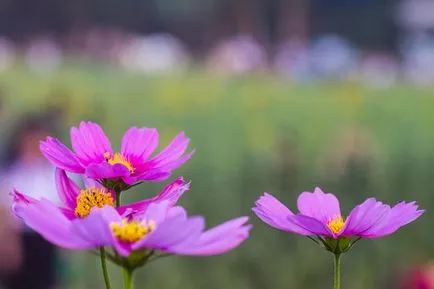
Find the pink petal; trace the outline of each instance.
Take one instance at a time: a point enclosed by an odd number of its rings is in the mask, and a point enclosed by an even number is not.
[[[168,185],[164,187],[162,191],[155,197],[153,199],[154,202],[160,202],[164,200],[165,200],[169,201],[169,205],[171,206],[175,205],[183,194],[190,189],[190,182],[186,184],[183,178],[184,177],[178,177],[178,178]]]
[[[181,166],[191,158],[195,152],[195,150],[194,150],[174,161],[169,163],[168,164],[161,167],[159,167],[159,170],[165,171],[169,171],[169,172],[178,168]]]
[[[103,130],[98,124],[90,122],[81,122],[79,128],[72,127],[70,133],[72,146],[77,155],[80,159],[83,165],[88,165],[92,163],[99,163],[104,161],[104,154],[108,152],[108,153],[113,154],[110,142],[105,134]]]
[[[14,189],[10,194],[11,195],[13,199],[11,207],[11,210],[14,215],[18,216],[21,214],[22,210],[29,206],[29,205],[33,205],[40,202],[40,200],[26,195],[21,193]],[[72,220],[76,219],[76,217],[74,211],[68,208],[65,208],[57,207],[68,220]]]
[[[315,235],[336,238],[336,237],[325,224],[311,217],[302,215],[294,215],[288,217],[288,221],[289,221],[295,226],[299,226],[309,232],[307,233],[299,233],[302,235]]]
[[[14,189],[10,194],[12,197],[12,201],[11,210],[15,215],[19,215],[21,210],[29,205],[37,203],[39,200],[21,193]]]
[[[91,164],[87,167],[85,172],[87,177],[95,179],[105,179],[126,177],[126,176],[130,175],[130,171],[124,165],[120,164],[111,165],[104,161],[105,162],[103,162],[99,164]]]
[[[110,246],[115,243],[115,239],[112,232],[110,228],[110,223],[115,222],[120,222],[123,220],[112,206],[106,206],[100,209],[92,209],[91,213],[86,218],[78,219],[72,223],[71,231],[82,239],[89,243],[95,248],[103,246]]]
[[[58,140],[54,138],[47,137],[46,141],[42,141],[40,144],[40,150],[43,155],[55,166],[68,171],[76,173],[84,173],[84,168],[82,167],[75,154],[71,151],[63,144]]]
[[[180,216],[165,219],[161,224],[157,225],[157,229],[152,233],[132,246],[134,250],[142,248],[147,248],[170,252],[170,247],[178,245],[192,242],[198,239],[204,227],[204,221],[202,217],[194,217],[185,219]]]
[[[167,201],[155,202],[151,203],[147,208],[147,209],[143,211],[139,214],[136,214],[135,218],[147,221],[151,221],[150,220],[154,221],[157,225],[164,221],[171,206],[170,202],[166,200]]]
[[[170,177],[171,173],[169,172],[162,171],[158,170],[154,170],[152,171],[148,171],[138,175],[130,175],[122,177],[123,181],[128,184],[134,184],[139,181],[152,181],[157,182],[165,180]]]
[[[243,225],[248,221],[248,217],[242,217],[224,223],[213,228],[201,234],[197,241],[189,244],[187,243],[172,247],[171,250],[177,254],[190,255],[215,255],[224,253],[238,246],[248,237],[248,233],[251,228],[251,225]]]
[[[74,210],[76,206],[76,198],[80,193],[80,189],[78,185],[66,175],[66,173],[63,169],[56,168],[55,175],[55,181],[58,193],[60,198],[65,205],[70,209]]]
[[[182,207],[180,206],[170,207],[167,213],[167,218],[176,217],[180,217],[186,219],[187,217],[187,213],[185,209]]]
[[[75,213],[75,210],[74,210],[67,208],[63,208],[59,207],[59,209],[62,213],[68,220],[72,221],[77,219],[77,217]]]
[[[92,188],[90,187],[99,188],[104,188],[104,186],[99,182],[95,179],[89,178],[84,176],[83,179],[84,184],[86,188]]]
[[[154,128],[140,128],[132,127],[126,131],[123,137],[121,150],[121,154],[127,158],[132,164],[143,164],[148,157],[154,152],[158,145],[158,131]]]
[[[419,210],[417,205],[413,202],[409,203],[402,202],[387,211],[387,214],[382,216],[372,227],[365,231],[361,235],[366,238],[376,238],[385,236],[393,233],[403,226],[406,225],[420,217],[425,211],[423,210]]]
[[[108,206],[105,206],[101,209],[94,209],[97,213],[101,214],[102,218],[103,218],[105,223],[110,225],[112,223],[121,223],[125,218],[124,216],[120,215],[116,208],[106,205]],[[117,244],[122,242],[116,239],[110,228],[110,232],[114,246],[117,247]],[[130,252],[131,252],[131,248],[129,247],[130,248]]]
[[[388,213],[390,207],[380,202],[377,202],[375,198],[370,198],[361,204],[355,207],[350,213],[346,221],[345,227],[341,233],[342,236],[364,236],[364,232],[368,230],[374,226],[384,218]]]
[[[189,183],[185,183],[182,177],[180,177],[168,185],[156,196],[152,198],[143,200],[129,205],[122,206],[118,210],[121,215],[126,211],[130,209],[136,212],[138,212],[146,210],[150,204],[164,201],[168,201],[169,206],[174,206],[186,190],[189,190]]]
[[[40,234],[46,239],[57,246],[69,249],[85,249],[92,248],[94,245],[82,239],[71,231],[71,221],[66,218],[59,208],[57,208],[54,204],[47,200],[42,200],[30,205],[20,211],[19,216],[31,228]]]
[[[200,239],[200,243],[205,244],[214,242],[214,241],[223,237],[232,231],[241,227],[247,222],[249,218],[245,216],[244,217],[240,217],[223,223],[208,230],[201,235]]]
[[[324,193],[320,188],[315,188],[314,193],[308,192],[304,192],[300,194],[297,201],[297,205],[298,209],[302,215],[308,216],[318,220],[324,223],[326,223],[334,217],[341,215],[340,209],[339,202],[336,197],[332,194],[328,193]]]
[[[190,139],[185,136],[184,132],[181,132],[172,140],[170,144],[159,153],[147,162],[147,166],[157,168],[159,168],[169,164],[175,161],[183,155],[187,148],[189,143]]]
[[[233,231],[223,238],[207,244],[205,245],[193,245],[173,248],[172,251],[177,254],[185,255],[204,256],[210,256],[217,255],[228,252],[238,246],[248,238],[250,229],[253,227],[249,225],[238,229]]]
[[[118,254],[124,257],[128,257],[131,253],[133,251],[132,246],[131,244],[127,243],[117,240],[115,240],[113,245],[114,247],[114,248]]]
[[[304,235],[308,235],[312,233],[295,223],[288,221],[288,217],[295,215],[284,205],[270,194],[265,193],[260,199],[255,202],[256,206],[253,210],[258,217],[263,221],[269,225],[278,229],[293,233]]]

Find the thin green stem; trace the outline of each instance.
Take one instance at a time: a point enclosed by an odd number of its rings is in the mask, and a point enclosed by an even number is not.
[[[106,287],[106,289],[111,289],[111,286],[108,272],[107,268],[106,257],[106,253],[104,247],[101,247],[100,249],[100,253],[101,263],[104,279]]]
[[[317,244],[320,245],[319,241],[310,236],[305,236]]]
[[[144,182],[138,182],[138,183],[131,185],[127,188],[128,190],[139,185],[143,183]]]
[[[127,268],[123,267],[124,286],[124,289],[133,289],[133,271]]]
[[[147,263],[149,263],[158,259],[164,258],[167,257],[172,256],[172,254],[168,254],[164,253],[163,254],[150,256],[148,260],[147,259]]]
[[[115,188],[115,197],[116,195],[115,202],[115,207],[118,208],[120,207],[121,203],[121,192],[123,191],[119,190],[116,190]],[[116,250],[114,250],[114,253],[117,258],[118,256],[118,254]]]
[[[115,190],[116,199],[115,202],[116,208],[120,207],[121,203],[121,192],[123,191],[119,190]]]
[[[347,251],[353,247],[356,243],[362,239],[363,238],[359,237],[351,243],[349,247],[346,251]]]
[[[334,289],[340,289],[340,254],[334,254]]]

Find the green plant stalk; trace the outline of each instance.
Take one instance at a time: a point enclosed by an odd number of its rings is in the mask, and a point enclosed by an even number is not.
[[[133,289],[133,271],[128,269],[128,268],[123,267],[124,286],[124,289]]]
[[[132,289],[133,287],[132,273],[133,271],[124,266],[122,267],[123,273],[124,289]],[[121,203],[121,196],[122,190],[115,190],[116,198],[116,203],[115,201],[116,208],[120,207]]]
[[[115,190],[116,199],[115,202],[116,208],[120,207],[121,203],[121,192],[123,191],[119,190]]]
[[[340,254],[334,254],[334,289],[340,289]]]
[[[107,268],[106,257],[106,253],[104,247],[101,247],[100,249],[100,253],[101,263],[104,279],[106,287],[106,289],[111,289],[110,279],[109,276]]]

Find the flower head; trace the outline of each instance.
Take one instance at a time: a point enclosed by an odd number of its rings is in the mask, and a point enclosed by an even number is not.
[[[116,202],[116,196],[114,192],[105,188],[97,182],[87,179],[85,188],[81,189],[76,183],[67,176],[64,170],[56,169],[55,177],[58,194],[63,203],[59,210],[70,220],[87,217],[94,208],[102,208],[106,206],[114,207]],[[135,203],[122,206],[116,209],[121,215],[126,215],[136,213],[142,211],[148,207],[151,203],[156,202],[168,201],[171,206],[175,205],[178,200],[189,187],[189,184],[184,182],[183,178],[181,176],[165,187],[159,194],[152,198],[146,199]],[[19,215],[19,211],[23,210],[30,205],[33,205],[41,201],[30,197],[15,190],[12,194],[13,198],[12,211]]]
[[[49,241],[61,247],[69,249],[90,249],[105,246],[111,246],[120,255],[126,257],[135,252],[145,250],[149,252],[159,251],[172,254],[189,255],[212,255],[224,253],[239,245],[248,237],[250,226],[245,224],[249,218],[243,217],[226,222],[216,227],[205,231],[203,217],[188,217],[183,207],[173,207],[169,201],[155,202],[139,213],[124,217],[109,204],[101,208],[93,208],[87,218],[68,219],[60,209],[47,200],[31,203],[17,211],[17,215],[25,221],[27,225],[39,233]]]
[[[90,122],[81,122],[78,128],[72,127],[70,132],[71,142],[74,152],[69,149],[57,139],[50,137],[40,143],[41,152],[52,164],[62,169],[76,173],[85,173],[87,177],[100,180],[113,181],[121,180],[123,184],[131,185],[139,181],[159,181],[167,179],[173,171],[192,157],[193,151],[184,155],[190,140],[182,132],[173,139],[170,144],[154,157],[150,158],[158,146],[158,131],[153,128],[140,128],[132,127],[124,133],[120,152],[113,152],[110,142],[102,129],[98,124]]]
[[[404,202],[399,203],[393,207],[379,202],[374,198],[370,198],[358,205],[349,213],[348,217],[344,217],[341,213],[339,202],[333,194],[323,192],[320,188],[316,188],[313,192],[304,192],[299,195],[297,203],[299,213],[295,214],[274,197],[266,193],[256,201],[256,207],[252,209],[260,219],[271,226],[281,230],[307,236],[318,236],[323,242],[325,237],[327,241],[325,245],[332,243],[336,245],[335,240],[342,240],[341,244],[351,245],[348,239],[352,237],[365,238],[376,238],[385,236],[393,233],[403,226],[415,220],[424,213],[424,210],[419,210],[415,202],[408,203]]]
[[[76,204],[74,212],[77,217],[85,217],[89,215],[92,208],[101,208],[107,205],[114,207],[115,203],[115,196],[104,188],[94,187],[90,187],[80,191],[76,198]]]
[[[111,223],[110,226],[115,237],[119,240],[126,243],[134,243],[138,241],[143,238],[154,230],[156,226],[153,220],[148,221],[144,220],[139,221],[135,220],[130,220],[126,218],[120,223],[118,222]]]

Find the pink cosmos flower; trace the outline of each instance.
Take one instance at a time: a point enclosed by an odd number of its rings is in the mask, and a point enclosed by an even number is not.
[[[88,178],[104,180],[121,180],[130,186],[138,181],[161,181],[167,179],[174,170],[190,159],[194,151],[184,155],[190,140],[182,132],[173,139],[170,144],[154,157],[150,158],[158,144],[158,131],[153,128],[141,128],[133,127],[127,130],[123,137],[120,153],[114,153],[110,143],[102,128],[98,124],[90,122],[81,122],[78,128],[72,127],[70,133],[72,147],[75,153],[70,150],[56,138],[49,137],[40,144],[41,153],[55,166],[74,173],[85,173]]]
[[[260,219],[269,225],[278,229],[292,233],[308,236],[315,236],[335,239],[355,237],[364,238],[376,238],[385,236],[393,233],[403,226],[415,220],[424,213],[424,210],[419,210],[415,202],[407,203],[401,202],[393,207],[379,202],[374,198],[370,198],[354,208],[346,218],[341,214],[339,202],[333,194],[323,192],[320,188],[316,188],[313,192],[304,192],[299,195],[297,203],[299,213],[295,214],[274,197],[266,193],[256,202],[256,207],[252,209]]]
[[[229,251],[244,241],[248,236],[250,225],[244,225],[249,218],[243,217],[231,220],[206,231],[204,229],[204,219],[200,217],[188,217],[185,210],[181,207],[172,207],[169,201],[150,204],[145,210],[138,214],[134,214],[126,218],[122,216],[117,210],[110,206],[105,206],[101,209],[93,208],[89,216],[85,218],[72,220],[66,217],[64,212],[45,199],[35,203],[31,203],[16,212],[19,217],[23,219],[28,226],[41,234],[44,238],[58,246],[69,249],[77,250],[98,248],[104,246],[111,246],[120,256],[128,257],[133,251],[146,249],[151,252],[158,251],[172,254],[189,255],[215,255]]]
[[[91,212],[93,208],[101,208],[105,206],[109,206],[114,207],[116,202],[116,196],[114,192],[105,188],[96,181],[86,180],[87,184],[86,188],[82,189],[72,180],[66,174],[64,170],[56,169],[55,178],[58,194],[64,205],[63,207],[58,207],[49,201],[44,199],[40,200],[25,195],[15,190],[12,194],[13,198],[12,211],[17,215],[28,207],[36,205],[42,202],[49,203],[57,208],[67,220],[73,220],[87,217]],[[116,209],[120,215],[129,215],[146,209],[152,203],[166,201],[173,206],[183,194],[189,188],[189,184],[184,182],[183,178],[181,176],[165,187],[159,194],[152,198],[143,200],[132,204],[121,206]]]

